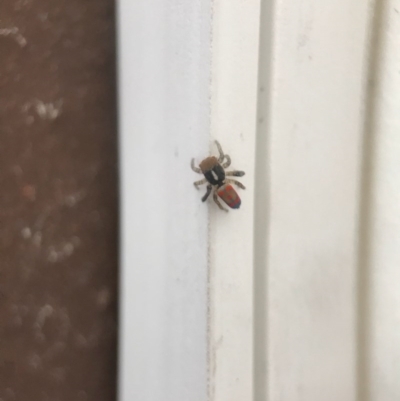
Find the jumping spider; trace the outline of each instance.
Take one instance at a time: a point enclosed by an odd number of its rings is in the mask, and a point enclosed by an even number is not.
[[[206,192],[202,199],[203,202],[205,202],[213,189],[213,199],[220,209],[221,209],[227,212],[229,210],[222,206],[218,198],[219,196],[230,208],[237,209],[241,206],[241,201],[239,196],[231,184],[234,184],[240,188],[245,189],[244,185],[238,181],[233,179],[226,179],[227,176],[231,176],[240,177],[246,174],[242,171],[232,171],[226,172],[225,169],[229,167],[231,163],[231,159],[229,155],[223,153],[221,146],[217,140],[215,142],[219,152],[219,157],[210,156],[205,159],[196,168],[194,159],[191,160],[191,169],[197,173],[202,174],[206,177],[193,183],[197,190],[200,185],[208,183]]]

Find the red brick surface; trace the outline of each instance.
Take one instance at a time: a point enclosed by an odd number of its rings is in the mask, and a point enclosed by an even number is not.
[[[117,295],[117,196],[114,4],[113,0],[7,0],[0,2],[0,246],[0,400],[5,401],[107,401],[115,399],[116,375]]]

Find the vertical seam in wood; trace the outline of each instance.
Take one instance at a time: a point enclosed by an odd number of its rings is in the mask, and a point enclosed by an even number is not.
[[[381,65],[382,37],[384,25],[383,20],[387,5],[386,1],[377,1],[371,0],[370,19],[368,27],[369,31],[368,37],[366,42],[368,46],[366,60],[367,68],[365,72],[365,100],[363,138],[361,161],[359,207],[358,236],[358,275],[356,328],[357,354],[357,397],[357,401],[366,401],[370,399],[370,381],[369,375],[370,365],[369,358],[371,321],[369,316],[371,311],[370,305],[371,289],[370,277],[371,273],[370,259],[371,233],[371,194],[373,190],[373,177],[375,169],[374,163],[375,159],[376,135],[375,124],[376,120],[375,97],[378,80],[381,75]]]

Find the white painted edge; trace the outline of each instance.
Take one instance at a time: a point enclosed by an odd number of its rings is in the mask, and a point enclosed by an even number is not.
[[[253,399],[253,251],[254,187],[254,165],[257,101],[260,0],[220,0],[214,2],[213,10],[211,58],[211,149],[213,154],[217,152],[213,141],[217,139],[221,144],[225,153],[229,154],[233,160],[230,169],[244,170],[247,174],[239,180],[248,188],[244,191],[237,189],[243,203],[239,210],[231,210],[227,213],[219,210],[215,204],[210,204],[210,329],[209,358],[210,378],[209,401],[240,401]]]
[[[364,384],[369,401],[392,400],[400,399],[400,383],[399,379],[400,367],[400,292],[399,288],[400,276],[400,173],[400,120],[399,116],[400,88],[398,38],[400,34],[400,0],[390,0],[385,2],[376,2],[374,12],[372,65],[370,79],[373,83],[366,128],[368,132],[367,174],[364,194],[365,198],[364,247],[363,264],[364,274],[364,328],[366,332],[364,336],[365,370]]]
[[[208,212],[192,182],[200,177],[190,169],[190,158],[209,152],[209,83],[211,14],[210,1],[190,2],[174,0],[119,0],[118,5],[118,46],[121,196],[121,259],[118,401],[204,401],[207,396],[207,253],[208,245],[207,232]]]
[[[272,66],[268,66],[267,75],[271,77],[265,109],[259,112],[264,121],[259,128],[259,135],[268,135],[263,173],[269,180],[264,196],[269,202],[268,229],[264,245],[267,250],[265,284],[265,306],[263,323],[266,328],[265,373],[266,388],[262,400],[355,401],[357,397],[358,373],[357,314],[358,256],[358,220],[363,131],[364,93],[369,2],[338,0],[334,2],[276,0],[273,11],[272,48],[268,45]]]

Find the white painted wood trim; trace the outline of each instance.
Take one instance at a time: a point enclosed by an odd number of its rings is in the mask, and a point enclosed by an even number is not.
[[[119,401],[279,401],[338,401],[392,401],[400,397],[398,375],[399,346],[398,247],[398,176],[400,155],[398,150],[399,58],[398,46],[400,0],[383,1],[378,20],[371,23],[374,1],[268,0],[203,0],[196,2],[173,0],[119,0],[119,63],[122,215]],[[198,161],[216,150],[213,140],[218,139],[232,159],[232,168],[245,170],[241,210],[222,213],[212,201],[204,205],[191,183],[198,178],[188,167],[192,156]],[[376,85],[375,90],[367,91],[367,77]],[[379,41],[369,42],[378,30]]]
[[[210,346],[209,352],[210,376],[210,391],[209,396],[211,401],[240,401],[253,399],[253,230],[254,208],[254,160],[256,123],[260,4],[259,0],[244,1],[240,0],[215,0],[213,5],[211,72],[211,140],[218,139],[232,159],[231,169],[245,170],[246,176],[238,179],[247,186],[247,191],[238,190],[242,199],[242,204],[240,210],[232,210],[227,213],[222,212],[212,204],[210,208]]]
[[[197,155],[207,154],[209,149],[209,103],[211,8],[208,0],[198,2],[169,0],[119,0],[118,5],[120,152],[121,162],[121,253],[119,365],[119,401],[204,401],[207,396],[207,232],[208,211],[191,183],[199,178],[190,168],[190,160]]]
[[[150,400],[204,399],[205,376],[208,370],[209,398],[218,400],[247,399],[252,397],[252,372],[253,322],[252,281],[253,183],[257,88],[259,1],[243,4],[239,1],[215,2],[213,12],[205,0],[196,6],[170,0],[167,4],[120,1],[119,7],[121,177],[122,181],[122,234],[121,315],[119,396],[121,401],[133,399]],[[199,178],[188,169],[188,162],[193,155],[198,160],[209,154],[209,144],[218,139],[233,159],[232,167],[245,170],[247,174],[243,181],[249,188],[242,195],[242,209],[225,215],[210,202],[210,240],[208,268],[206,228],[208,207],[200,202],[200,194],[191,188],[192,181]],[[206,338],[205,322],[207,272],[210,273],[209,325],[210,337]],[[188,336],[194,338],[188,346],[189,354],[178,347],[188,341]],[[195,322],[188,319],[188,312],[197,315]],[[209,352],[204,352],[207,339]]]
[[[276,0],[273,9],[273,30],[262,21],[263,43],[269,56],[269,65],[261,64],[265,70],[260,70],[260,80],[268,89],[260,107],[258,137],[265,148],[258,153],[256,177],[268,179],[268,187],[256,180],[256,190],[264,191],[261,197],[268,208],[268,231],[261,232],[266,237],[263,245],[258,237],[256,255],[266,260],[256,264],[256,276],[264,278],[266,284],[260,289],[266,294],[256,294],[257,299],[264,299],[266,307],[258,309],[256,316],[256,333],[264,331],[265,347],[255,349],[265,354],[256,365],[263,373],[265,380],[256,372],[256,382],[264,388],[258,390],[258,400],[356,401],[357,395],[358,372],[357,313],[359,200],[364,119],[364,95],[366,76],[368,14],[369,2],[340,0],[333,2],[310,0],[299,2]],[[262,204],[256,203],[256,211],[262,212]]]
[[[364,290],[362,300],[365,304],[363,309],[365,322],[363,326],[364,332],[364,377],[365,397],[368,401],[395,400],[400,399],[400,257],[400,76],[399,72],[400,60],[399,44],[400,26],[400,0],[390,0],[383,2],[377,2],[375,8],[373,39],[373,57],[370,78],[371,86],[368,118],[366,128],[369,139],[366,168],[365,192],[363,235],[364,244],[363,248]]]

